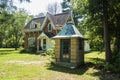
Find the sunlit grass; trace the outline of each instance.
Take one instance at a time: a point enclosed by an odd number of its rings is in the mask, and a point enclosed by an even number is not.
[[[87,53],[85,55],[85,62],[91,62],[95,64],[98,63],[104,63],[105,59],[105,52],[91,51],[93,52]]]
[[[26,52],[20,53],[21,49],[20,49],[16,51],[13,49],[11,48],[10,50],[9,48],[7,49],[2,48],[1,50],[0,48],[0,80],[101,80],[102,73],[98,70],[93,67],[83,66],[77,69],[71,69],[58,66],[54,64],[51,64],[51,57],[49,56],[43,56],[37,55],[34,53],[28,53]],[[85,62],[91,62],[95,63],[96,58],[102,60],[104,60],[104,52],[99,54],[96,54],[99,52],[93,52],[85,54]]]

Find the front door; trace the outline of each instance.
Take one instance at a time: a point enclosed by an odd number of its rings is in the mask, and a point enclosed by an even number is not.
[[[60,57],[60,61],[63,62],[70,62],[70,39],[61,39],[61,47],[60,51],[61,49]]]

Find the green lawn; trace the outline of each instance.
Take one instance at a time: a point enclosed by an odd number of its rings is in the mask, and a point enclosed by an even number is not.
[[[81,67],[77,69],[71,69],[58,66],[54,64],[51,64],[51,60],[52,60],[50,56],[44,56],[36,55],[33,53],[21,53],[20,50],[15,51],[15,50],[11,48],[7,49],[2,48],[1,50],[0,48],[0,80],[107,80],[119,80],[119,75],[108,73],[101,70],[95,68],[91,63],[98,65],[100,63],[101,65],[104,61],[104,53],[95,52],[87,53],[85,55],[85,59],[86,65]]]

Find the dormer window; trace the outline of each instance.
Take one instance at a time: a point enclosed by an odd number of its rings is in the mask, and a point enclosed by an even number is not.
[[[50,23],[49,22],[48,28],[48,32],[51,32],[52,31],[52,27]]]
[[[34,24],[35,28],[37,28],[37,24]]]
[[[30,26],[30,30],[31,29],[37,28],[37,23],[33,22],[31,22]]]

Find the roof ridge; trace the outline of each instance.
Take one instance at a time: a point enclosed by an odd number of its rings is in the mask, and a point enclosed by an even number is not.
[[[31,20],[38,19],[45,18],[45,16],[42,17],[34,18]]]

